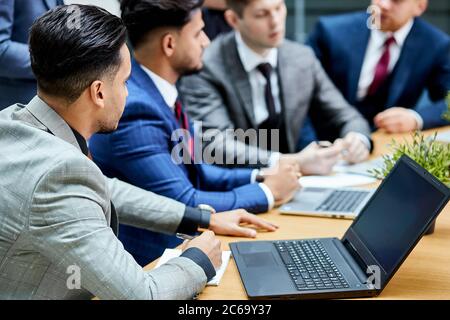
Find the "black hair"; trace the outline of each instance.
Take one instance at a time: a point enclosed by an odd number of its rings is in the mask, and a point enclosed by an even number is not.
[[[122,13],[122,18],[128,29],[128,34],[131,44],[134,48],[138,47],[148,34],[150,32],[158,28],[165,27],[170,27],[181,28],[191,20],[193,12],[198,9],[203,5],[204,0],[120,0]]]
[[[69,102],[72,102],[79,98],[83,91],[95,81],[107,76],[115,76],[121,64],[120,50],[126,42],[126,28],[121,19],[105,10],[95,6],[79,5],[71,5],[69,6],[58,6],[38,18],[32,26],[30,32],[29,47],[31,59],[31,67],[36,77],[39,89],[44,93],[63,98]]]

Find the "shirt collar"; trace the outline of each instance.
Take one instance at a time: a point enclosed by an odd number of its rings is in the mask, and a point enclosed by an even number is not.
[[[166,103],[170,108],[174,108],[174,106],[178,97],[178,91],[175,85],[172,84],[167,81],[147,68],[145,66],[141,65],[142,68],[152,80]]]
[[[82,135],[75,130],[76,129],[71,128],[72,131],[75,136],[76,139],[79,145],[81,150],[84,155],[88,156],[89,152],[88,146],[86,141]]]
[[[394,33],[390,32],[382,32],[384,31],[373,29],[371,35],[373,39],[379,46],[380,47],[384,46],[385,41],[392,35],[395,39],[396,40],[396,44],[401,48],[403,45],[412,28],[414,23],[414,19],[412,19],[408,22],[401,28],[395,32]]]
[[[269,51],[268,55],[264,57],[250,49],[244,42],[240,33],[236,31],[235,35],[237,46],[238,53],[245,70],[247,73],[253,71],[259,65],[263,63],[269,63],[274,69],[277,68],[278,60],[278,49],[274,48]]]

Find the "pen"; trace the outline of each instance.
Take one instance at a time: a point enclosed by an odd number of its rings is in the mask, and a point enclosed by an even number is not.
[[[326,141],[319,141],[315,143],[320,147],[318,148],[328,148],[334,145],[330,142]],[[348,155],[348,151],[347,149],[343,149],[341,152],[342,156],[346,157]]]
[[[181,233],[177,233],[176,236],[178,238],[184,240],[192,240],[196,237],[192,236],[185,234]]]

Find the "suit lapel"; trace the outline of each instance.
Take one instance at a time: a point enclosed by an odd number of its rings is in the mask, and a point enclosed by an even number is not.
[[[279,49],[278,58],[278,75],[280,90],[280,100],[283,111],[283,115],[288,143],[290,150],[295,150],[296,139],[290,134],[298,135],[298,125],[296,126],[292,122],[294,119],[290,116],[290,112],[296,110],[297,108],[294,97],[298,91],[298,79],[295,79],[298,75],[294,73],[290,69],[290,62],[295,61],[284,48],[282,44]]]
[[[348,85],[347,92],[346,96],[349,97],[349,102],[353,104],[357,101],[357,96],[359,80],[361,73],[364,60],[366,52],[370,37],[370,30],[364,24],[366,21],[367,16],[364,14],[365,20],[357,23],[362,25],[357,27],[350,31],[351,36],[347,37],[348,41],[348,45],[350,49],[350,54],[348,62],[349,63],[348,82],[347,80]]]
[[[235,39],[234,33],[231,33],[224,44],[224,49],[222,52],[224,56],[225,63],[227,67],[226,69],[230,71],[234,80],[235,91],[236,91],[244,106],[245,111],[247,116],[251,123],[251,127],[255,128],[257,126],[253,106],[251,85],[249,80],[248,75],[243,66],[238,53],[237,46]]]
[[[416,57],[419,51],[416,44],[421,43],[419,38],[420,34],[416,31],[417,25],[415,22],[410,32],[404,43],[399,59],[392,73],[390,87],[386,107],[391,107],[395,106],[396,102],[400,96],[405,86],[409,80],[409,76],[412,70],[411,66],[413,66],[419,57]]]
[[[67,123],[50,107],[42,100],[37,96],[27,105],[26,109],[55,136],[69,143],[75,147],[81,152],[79,145],[72,131]]]
[[[56,1],[54,0],[44,0],[44,3],[48,10],[49,10],[55,7],[56,3]]]

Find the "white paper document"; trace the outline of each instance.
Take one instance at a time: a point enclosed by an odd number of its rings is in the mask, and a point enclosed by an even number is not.
[[[437,135],[437,136],[436,140],[440,142],[449,143],[450,143],[450,131],[446,131],[444,132],[443,132]]]
[[[384,160],[382,156],[377,158],[357,164],[349,164],[343,161],[337,164],[333,169],[334,172],[339,173],[346,173],[362,175],[373,177],[369,172],[370,170],[382,168],[384,164]]]
[[[338,173],[328,176],[307,176],[300,178],[300,183],[303,188],[338,188],[351,187],[371,184],[377,181],[377,179],[368,176],[353,174]]]
[[[216,276],[207,283],[207,286],[218,286],[225,271],[228,265],[231,255],[231,251],[223,251],[222,254],[222,263],[221,267],[217,270],[216,271]],[[183,253],[180,249],[166,249],[156,266],[155,269],[172,259],[178,257]]]

